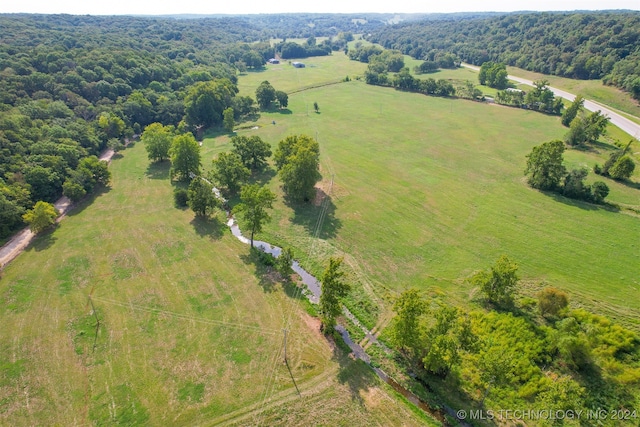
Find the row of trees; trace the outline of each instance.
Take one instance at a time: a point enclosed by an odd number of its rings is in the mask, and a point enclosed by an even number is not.
[[[534,147],[528,156],[525,172],[529,186],[541,190],[558,192],[568,197],[602,204],[609,192],[609,188],[603,181],[597,181],[590,185],[584,183],[589,171],[585,168],[577,168],[567,172],[564,162],[563,155],[565,148],[565,142],[558,140],[554,140]]]
[[[256,99],[260,108],[263,109],[267,109],[271,106],[273,102],[277,102],[280,108],[286,108],[288,105],[288,96],[285,92],[275,89],[269,82],[265,80],[260,84],[256,90]]]
[[[332,50],[331,42],[327,40],[318,45],[317,46],[315,37],[309,37],[304,44],[300,44],[288,41],[284,41],[276,45],[276,50],[282,59],[303,58],[318,56],[326,56],[331,54]]]
[[[426,95],[439,96],[446,97],[455,95],[456,89],[450,81],[445,79],[440,79],[436,80],[432,78],[420,79],[413,76],[407,67],[403,68],[397,73],[390,77],[386,71],[378,67],[374,64],[370,64],[365,74],[365,81],[369,84],[383,86],[389,86],[406,91],[422,93]]]
[[[425,382],[433,382],[435,377],[445,378],[455,375],[455,380],[447,381],[447,387],[458,387],[460,392],[473,397],[480,407],[492,409],[510,408],[525,404],[532,409],[594,409],[605,403],[614,407],[633,406],[634,396],[624,390],[637,376],[636,367],[640,361],[640,341],[636,334],[606,319],[583,310],[570,308],[568,294],[542,283],[536,299],[519,298],[518,264],[502,255],[490,269],[478,271],[468,281],[480,291],[490,310],[466,310],[446,305],[435,299],[427,299],[418,289],[407,289],[396,298],[393,308],[396,314],[389,327],[391,341],[403,357],[410,370]],[[596,370],[599,387],[592,387]]]
[[[535,87],[527,92],[517,89],[509,88],[497,92],[495,99],[496,103],[528,109],[554,115],[561,115],[564,105],[560,97],[555,97],[553,92],[548,86],[548,81],[544,80],[539,80],[534,82]]]

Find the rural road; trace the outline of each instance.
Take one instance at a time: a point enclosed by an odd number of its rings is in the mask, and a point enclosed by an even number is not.
[[[594,112],[599,110],[605,115],[609,117],[611,123],[617,126],[622,130],[631,136],[637,139],[640,139],[640,125],[635,123],[605,106],[590,100],[585,99],[584,104],[585,109]],[[549,88],[555,95],[573,102],[575,95],[560,89],[549,86]],[[533,81],[510,75],[509,74],[508,79],[519,83],[534,86]],[[463,67],[477,71],[481,68],[465,63],[461,63]]]
[[[0,269],[4,268],[7,264],[20,254],[29,244],[35,236],[33,232],[27,227],[13,236],[7,243],[0,248]],[[64,216],[72,205],[71,200],[64,196],[63,196],[53,204],[59,213],[59,216],[56,221],[59,222]],[[100,155],[99,160],[110,161],[114,154],[114,150],[108,149]]]

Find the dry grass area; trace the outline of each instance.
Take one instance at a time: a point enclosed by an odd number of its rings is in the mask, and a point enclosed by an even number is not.
[[[128,149],[112,164],[113,186],[73,211],[54,231],[41,236],[2,273],[0,291],[0,425],[191,425],[215,422],[233,422],[236,416],[248,416],[242,424],[270,424],[271,414],[283,403],[288,409],[310,399],[320,407],[340,407],[343,403],[331,399],[351,401],[349,387],[340,382],[340,375],[362,375],[338,358],[296,299],[289,297],[280,283],[262,279],[245,246],[230,235],[221,213],[207,220],[195,219],[191,211],[176,209],[172,204],[172,186],[168,179],[168,165],[149,166],[142,145]],[[385,414],[374,405],[359,405],[358,417],[367,425],[385,424]],[[292,374],[304,397],[298,400],[290,373],[282,361],[283,329],[289,328],[287,353]],[[402,405],[377,383],[370,383],[362,393]],[[308,425],[307,414],[290,412],[287,420],[293,425]],[[339,424],[342,414],[325,414],[327,424]]]

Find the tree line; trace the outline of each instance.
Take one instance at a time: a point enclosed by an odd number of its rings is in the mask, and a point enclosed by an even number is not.
[[[525,172],[529,186],[540,190],[557,192],[567,197],[603,205],[610,190],[605,181],[596,181],[589,185],[585,181],[590,171],[585,167],[579,167],[568,171],[564,164],[563,153],[567,147],[584,148],[598,141],[599,137],[604,134],[609,120],[599,111],[588,113],[584,110],[584,100],[582,96],[578,95],[570,107],[565,110],[562,116],[562,123],[569,128],[564,140],[553,140],[534,147],[527,157]],[[593,165],[593,173],[620,181],[628,181],[635,170],[635,163],[632,157],[628,152],[633,139],[625,147],[618,147],[611,152],[603,165],[597,164]]]
[[[640,98],[640,13],[635,11],[602,11],[598,12],[563,12],[513,13],[496,16],[454,20],[438,20],[402,23],[374,30],[368,40],[390,49],[396,49],[417,59],[433,61],[445,53],[455,54],[462,61],[480,66],[487,61],[499,62],[537,72],[581,79],[603,79],[604,84],[610,84],[627,91],[636,99]]]

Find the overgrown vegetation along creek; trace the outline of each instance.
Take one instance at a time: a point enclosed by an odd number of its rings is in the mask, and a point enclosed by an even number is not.
[[[427,403],[422,401],[419,397],[402,386],[381,369],[377,367],[372,368],[377,375],[414,404],[426,412],[440,420],[444,419],[442,414],[439,409],[431,408]],[[300,277],[300,282],[307,287],[308,292],[303,292],[312,304],[319,303],[321,292],[321,283],[312,275],[303,268],[298,261],[293,261],[292,266],[293,271]],[[357,359],[364,361],[367,365],[371,365],[371,358],[367,353],[365,349],[356,342],[352,340],[348,330],[342,325],[337,325],[336,330],[344,342]],[[353,314],[347,308],[343,306],[343,314],[352,320],[357,327],[361,328],[364,333],[369,337],[371,342],[378,346],[386,352],[391,352],[385,345],[377,341],[373,333],[361,324]],[[282,248],[270,244],[262,241],[253,241],[255,248],[275,258],[281,256]],[[250,244],[250,240],[243,236],[241,230],[228,209],[227,209],[228,220],[227,224],[235,237],[242,242],[246,244]],[[454,417],[456,411],[444,405],[445,411]],[[216,194],[220,194],[219,189],[213,189]]]

